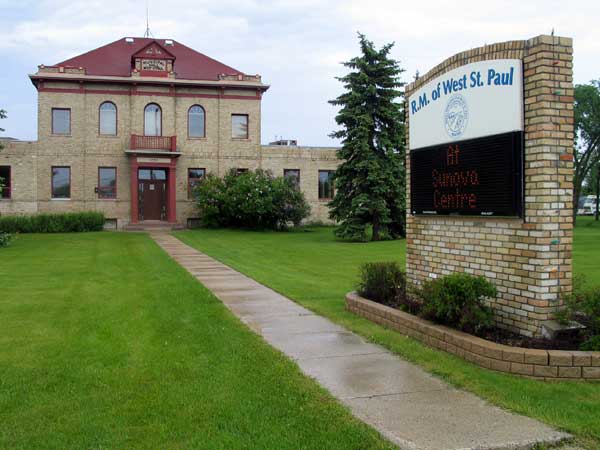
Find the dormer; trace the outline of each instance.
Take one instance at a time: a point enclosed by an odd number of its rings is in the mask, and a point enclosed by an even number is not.
[[[132,75],[136,76],[159,77],[168,77],[174,75],[174,66],[175,56],[164,47],[154,40],[137,52],[132,57]]]

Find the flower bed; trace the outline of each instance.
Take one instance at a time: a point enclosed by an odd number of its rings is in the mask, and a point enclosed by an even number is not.
[[[346,295],[346,306],[348,310],[379,324],[384,325],[416,339],[434,348],[446,351],[482,367],[503,372],[544,379],[573,379],[600,380],[600,352],[560,350],[545,350],[516,347],[500,344],[476,337],[466,333],[433,323],[397,309],[371,301],[360,296],[355,291]]]

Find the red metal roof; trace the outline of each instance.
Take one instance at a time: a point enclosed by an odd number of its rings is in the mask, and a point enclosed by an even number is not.
[[[165,39],[143,38],[134,38],[132,43],[127,42],[125,37],[111,43],[57,64],[59,66],[85,67],[87,75],[131,77],[132,61],[132,56],[154,41],[175,57],[174,68],[177,79],[200,80],[217,80],[220,74],[235,75],[243,74],[242,72],[219,62],[172,39],[173,45],[165,45]]]

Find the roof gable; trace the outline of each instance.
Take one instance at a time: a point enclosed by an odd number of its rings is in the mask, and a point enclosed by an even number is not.
[[[173,69],[177,79],[200,80],[218,80],[221,74],[237,76],[243,73],[173,40],[173,45],[166,48],[164,39],[142,38],[122,38],[114,42],[61,62],[56,66],[84,67],[86,75],[131,77],[132,60],[136,55],[150,48],[161,51],[162,55],[169,54],[175,61]],[[158,59],[155,52],[151,58]]]
[[[162,46],[156,41],[153,41],[132,55],[132,58],[141,58],[164,59],[170,59],[174,60],[175,56]]]

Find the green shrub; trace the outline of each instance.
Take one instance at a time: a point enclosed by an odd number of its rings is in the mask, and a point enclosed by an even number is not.
[[[564,308],[556,314],[556,318],[562,323],[567,323],[571,321],[577,321],[582,323],[587,327],[586,331],[587,339],[581,346],[581,350],[600,350],[600,285],[592,286],[587,284],[584,276],[578,276],[573,279],[573,287],[571,293],[563,297]]]
[[[13,235],[9,233],[7,233],[0,231],[0,248],[7,247],[12,239],[13,237]]]
[[[421,315],[426,318],[438,323],[447,325],[469,333],[477,333],[492,325],[492,311],[484,302],[485,298],[495,297],[497,293],[495,286],[482,277],[477,277],[464,273],[456,273],[426,282],[416,292],[422,303]]]
[[[600,351],[600,335],[593,335],[583,343],[580,347],[581,350],[586,351]]]
[[[591,334],[596,335],[600,335],[600,286],[598,285],[587,287],[583,286],[574,290],[574,294],[565,303],[566,309],[570,312],[571,318],[576,319],[582,315],[586,325]]]
[[[322,220],[320,220],[316,219],[318,220],[314,220],[306,221],[303,225],[304,227],[309,228],[318,228],[327,227],[331,225],[326,223]]]
[[[214,228],[225,226],[227,221],[225,215],[226,190],[224,180],[212,174],[208,174],[194,189],[194,193],[199,211],[201,216],[201,223],[203,227]]]
[[[104,227],[105,219],[103,214],[99,212],[81,212],[77,213],[42,214],[23,216],[4,216],[0,217],[0,232],[11,233],[48,233],[71,232],[101,231]]]
[[[400,268],[396,262],[374,262],[360,265],[360,280],[357,289],[360,295],[373,301],[384,304],[389,306],[398,307],[406,303],[406,274]]]
[[[233,169],[222,179],[210,174],[196,187],[195,192],[202,225],[206,227],[229,227],[259,229],[285,229],[290,222],[297,226],[310,214],[310,208],[302,192],[294,185],[292,181],[283,177],[274,177],[270,172],[261,170],[238,173]]]

